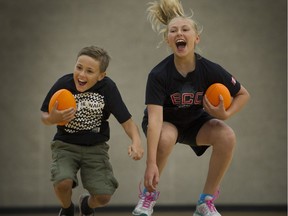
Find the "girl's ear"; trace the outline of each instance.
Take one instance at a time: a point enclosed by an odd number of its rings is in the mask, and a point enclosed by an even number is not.
[[[195,44],[198,44],[200,41],[200,37],[201,36],[197,35],[195,40]]]

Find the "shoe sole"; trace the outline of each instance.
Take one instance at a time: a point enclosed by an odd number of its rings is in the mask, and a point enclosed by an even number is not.
[[[135,216],[150,216],[148,214],[144,213],[138,213],[132,212],[132,215]],[[152,215],[152,214],[151,213],[151,215]]]
[[[151,216],[153,214],[149,215],[145,213],[139,213],[141,214],[133,213],[132,211],[132,215],[135,216]]]
[[[135,216],[149,216],[147,214],[139,213],[141,214],[137,213],[133,213],[132,211],[132,215]]]

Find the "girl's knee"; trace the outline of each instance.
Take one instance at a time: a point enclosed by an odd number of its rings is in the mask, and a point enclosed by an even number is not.
[[[161,138],[160,139],[158,144],[157,153],[157,154],[164,155],[169,155],[173,149],[173,148],[175,144],[175,142],[168,139],[170,138],[168,137],[163,138],[165,137]]]
[[[221,138],[219,139],[218,146],[222,147],[223,150],[227,152],[232,152],[234,149],[236,145],[236,136],[234,132],[230,127],[226,126],[222,131],[221,134]]]
[[[222,121],[216,120],[209,122],[211,123],[210,125],[211,127],[209,128],[211,132],[212,136],[210,137],[211,143],[214,147],[222,148],[224,150],[228,152],[233,151],[234,148],[236,144],[236,136],[232,128],[227,125]]]
[[[158,152],[162,153],[169,152],[172,150],[177,140],[178,132],[175,126],[169,123],[166,123],[166,121],[163,125],[158,145]]]
[[[235,146],[236,144],[236,136],[232,128],[228,127],[225,132],[225,136],[228,144],[229,143],[231,146]]]

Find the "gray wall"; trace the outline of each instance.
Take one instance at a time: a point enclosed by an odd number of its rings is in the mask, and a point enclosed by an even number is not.
[[[19,206],[45,206],[58,205],[50,180],[50,148],[49,143],[55,131],[55,127],[43,126],[40,121],[40,106],[48,90],[58,77],[73,70],[77,52],[84,46],[94,44],[106,48],[113,58],[108,70],[108,75],[115,80],[136,122],[140,127],[144,103],[144,94],[147,75],[151,68],[170,52],[165,45],[158,49],[156,47],[161,38],[153,31],[146,19],[147,0],[81,0],[0,0],[0,27],[1,101],[0,112],[1,118],[0,173],[1,177],[0,192],[0,207]],[[201,54],[211,60],[219,63],[234,75],[250,92],[251,100],[244,110],[226,122],[234,128],[239,140],[233,162],[224,180],[218,204],[286,204],[287,178],[286,89],[287,34],[286,8],[286,0],[243,0],[239,1],[219,0],[182,0],[187,13],[191,7],[194,12],[194,18],[200,22],[204,28],[200,45]],[[159,188],[162,192],[159,204],[190,204],[195,203],[204,184],[211,149],[203,157],[197,158],[188,146],[177,145],[163,174]],[[111,205],[133,205],[137,202],[138,184],[142,179],[145,167],[145,158],[137,163],[126,156],[129,140],[116,120],[111,117],[111,161],[120,186],[112,200]],[[74,192],[73,198],[76,203],[79,195],[83,190],[79,186]],[[142,140],[145,147],[145,139],[141,130]]]

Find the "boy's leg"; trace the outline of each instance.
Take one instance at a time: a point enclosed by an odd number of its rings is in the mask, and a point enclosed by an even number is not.
[[[84,215],[87,216],[93,216],[94,214],[94,209],[100,207],[102,207],[108,204],[112,196],[113,195],[92,195],[84,194],[80,196],[79,201],[79,208],[80,216]]]
[[[72,202],[71,201],[72,193],[72,189],[73,181],[69,179],[66,179],[54,185],[54,189],[55,193],[61,204],[62,208],[69,208]]]
[[[72,216],[74,215],[74,206],[71,200],[72,194],[72,189],[78,185],[77,175],[77,171],[79,170],[78,162],[79,158],[80,146],[73,145],[56,140],[52,142],[51,146],[52,154],[51,176],[51,180],[54,185],[54,191],[61,204],[61,209],[59,215],[63,215]]]
[[[118,181],[114,176],[112,167],[110,162],[108,153],[109,147],[106,143],[102,143],[95,146],[87,146],[83,148],[83,158],[80,173],[83,185],[83,186],[90,194],[82,195],[80,196],[79,205],[81,214],[86,215],[93,215],[94,209],[100,207],[107,205],[115,191],[118,187]]]

